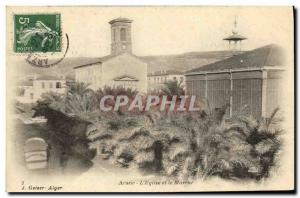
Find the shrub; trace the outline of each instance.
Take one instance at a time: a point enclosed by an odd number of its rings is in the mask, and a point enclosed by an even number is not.
[[[277,156],[281,146],[280,133],[281,135],[280,121],[277,117],[278,109],[274,110],[273,114],[268,118],[257,118],[240,114],[230,118],[225,117],[228,105],[211,110],[208,103],[206,108],[199,112],[186,112],[182,113],[172,112],[142,112],[138,113],[114,112],[104,114],[98,110],[98,103],[104,95],[122,95],[134,96],[137,92],[130,89],[106,87],[95,92],[90,90],[82,83],[70,88],[66,96],[57,96],[53,94],[42,97],[63,112],[76,114],[82,119],[92,121],[99,125],[98,129],[90,140],[93,141],[93,148],[98,146],[101,153],[106,154],[111,161],[124,167],[137,167],[148,172],[159,173],[167,176],[187,179],[196,178],[207,178],[216,176],[228,179],[254,179],[259,180],[269,176],[271,167],[275,166]],[[181,94],[180,84],[170,82],[164,92],[168,94]]]

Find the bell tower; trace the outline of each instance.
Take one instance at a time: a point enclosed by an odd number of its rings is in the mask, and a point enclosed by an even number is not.
[[[132,53],[131,31],[131,26],[132,20],[125,18],[118,18],[110,21],[109,23],[111,26],[111,55],[115,55],[126,52],[131,53]]]

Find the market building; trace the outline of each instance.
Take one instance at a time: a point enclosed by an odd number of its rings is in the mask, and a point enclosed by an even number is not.
[[[282,99],[280,84],[282,78],[285,70],[284,59],[284,55],[282,49],[276,45],[272,44],[233,56],[229,58],[188,71],[185,73],[187,94],[192,95],[196,95],[199,101],[202,103],[208,102],[211,108],[219,108],[227,104],[231,105],[227,113],[228,116],[232,116],[236,113],[243,112],[257,117],[264,116],[269,116],[274,109],[280,106],[281,97]]]

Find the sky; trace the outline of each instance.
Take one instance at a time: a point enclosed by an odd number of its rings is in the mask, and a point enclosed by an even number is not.
[[[237,28],[240,34],[248,38],[242,45],[242,50],[248,50],[272,43],[285,44],[292,41],[292,36],[287,34],[287,32],[292,33],[293,25],[291,7],[228,7],[121,7],[50,7],[46,8],[40,8],[38,12],[50,12],[61,13],[63,33],[67,33],[69,37],[70,48],[67,56],[72,57],[100,57],[110,54],[110,26],[108,22],[113,19],[119,17],[125,17],[133,20],[132,27],[132,37],[133,53],[139,56],[177,54],[195,51],[216,51],[228,49],[228,43],[222,40],[224,37],[229,36],[232,32],[235,16],[237,16]],[[20,12],[31,12],[24,8],[20,8]]]

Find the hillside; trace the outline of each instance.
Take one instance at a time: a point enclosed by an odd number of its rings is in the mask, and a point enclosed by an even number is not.
[[[162,70],[177,70],[183,72],[194,68],[209,64],[223,59],[230,57],[232,53],[228,51],[212,51],[210,52],[191,52],[177,55],[147,56],[142,56],[138,58],[140,58],[148,63],[148,73]],[[16,63],[17,68],[20,68],[20,72],[24,76],[36,74],[43,75],[49,75],[60,76],[64,75],[70,78],[74,78],[75,74],[73,67],[99,61],[101,60],[101,58],[91,57],[73,57],[71,58],[66,58],[56,66],[47,69],[34,67],[29,64],[23,60]]]
[[[191,52],[177,55],[155,56],[148,56],[140,57],[148,63],[148,73],[157,71],[162,70],[176,70],[181,71],[183,72],[188,70],[206,65],[229,57],[233,54],[229,51],[209,51],[207,52]]]

